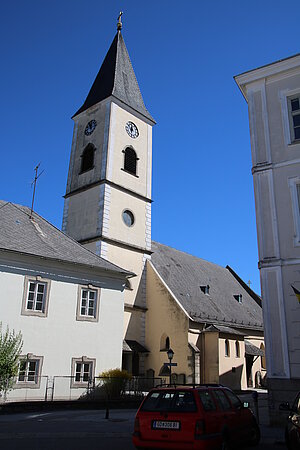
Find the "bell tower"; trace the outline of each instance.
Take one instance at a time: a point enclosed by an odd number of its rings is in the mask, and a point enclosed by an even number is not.
[[[124,339],[123,367],[136,375],[144,373],[143,364],[144,343],[145,337],[146,289],[145,264],[151,253],[151,193],[152,159],[152,126],[156,123],[145,106],[121,32],[122,25],[120,13],[117,32],[93,84],[83,105],[73,116],[74,128],[63,216],[63,231],[100,256],[136,274],[125,288]]]

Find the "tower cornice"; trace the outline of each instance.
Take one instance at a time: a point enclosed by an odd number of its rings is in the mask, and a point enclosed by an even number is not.
[[[153,201],[152,199],[142,195],[132,190],[113,182],[107,179],[103,179],[89,184],[87,184],[77,189],[75,189],[67,193],[63,196],[65,199],[71,197],[76,194],[83,192],[91,188],[104,184],[106,184],[116,189],[134,196],[135,197],[148,203],[152,203]]]

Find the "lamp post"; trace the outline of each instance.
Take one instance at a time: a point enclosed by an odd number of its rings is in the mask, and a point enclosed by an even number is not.
[[[171,385],[171,375],[172,361],[174,354],[174,352],[170,347],[167,352],[167,354],[169,361],[169,367],[170,371],[169,378],[170,376],[169,382]]]

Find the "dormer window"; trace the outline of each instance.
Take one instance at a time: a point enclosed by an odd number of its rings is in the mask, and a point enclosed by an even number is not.
[[[240,303],[242,303],[242,294],[238,294],[234,295],[234,298]]]
[[[81,156],[82,160],[81,161],[81,169],[80,173],[82,173],[91,170],[94,166],[94,155],[95,149],[94,145],[90,143],[85,148]]]
[[[209,287],[210,289],[209,285],[203,285],[201,286],[200,287],[200,288],[203,293],[208,295],[209,293]]]
[[[124,168],[123,170],[131,174],[136,176],[137,174],[137,163],[138,159],[135,151],[132,147],[128,147],[123,151],[124,153]]]

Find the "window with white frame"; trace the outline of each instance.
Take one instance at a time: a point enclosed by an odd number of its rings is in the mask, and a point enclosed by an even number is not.
[[[87,382],[91,379],[92,373],[92,362],[76,362],[75,369],[75,382]]]
[[[23,298],[22,305],[22,314],[24,315],[47,316],[49,294],[50,290],[50,280],[46,280],[38,276],[34,277],[30,277],[26,276],[25,278]]]
[[[85,289],[81,289],[81,299],[80,314],[83,316],[88,316],[95,317],[96,307],[97,298],[97,294],[96,290]]]
[[[72,380],[71,387],[81,387],[83,384],[86,385],[86,383],[91,383],[94,375],[95,368],[95,364],[96,360],[92,358],[89,358],[84,356],[80,358],[72,358]]]
[[[100,290],[101,289],[90,286],[79,286],[78,296],[77,315],[77,320],[98,321],[99,302]]]
[[[288,104],[289,118],[290,128],[291,138],[291,142],[295,141],[300,140],[300,94],[298,94],[298,95],[290,97],[288,97]]]
[[[38,371],[38,360],[31,360],[27,361],[25,360],[21,360],[19,366],[19,370],[18,381],[21,382],[37,383]]]
[[[43,311],[44,309],[46,295],[46,291],[47,287],[46,283],[31,281],[29,281],[28,286],[27,300],[26,305],[26,309],[31,310],[39,311]]]
[[[300,176],[296,177],[293,177],[288,180],[290,191],[291,196],[292,210],[294,222],[294,243],[295,247],[300,245]]]
[[[19,363],[19,369],[16,386],[17,388],[24,387],[31,387],[36,388],[40,387],[41,377],[41,372],[43,357],[30,354],[26,356],[21,356]]]

